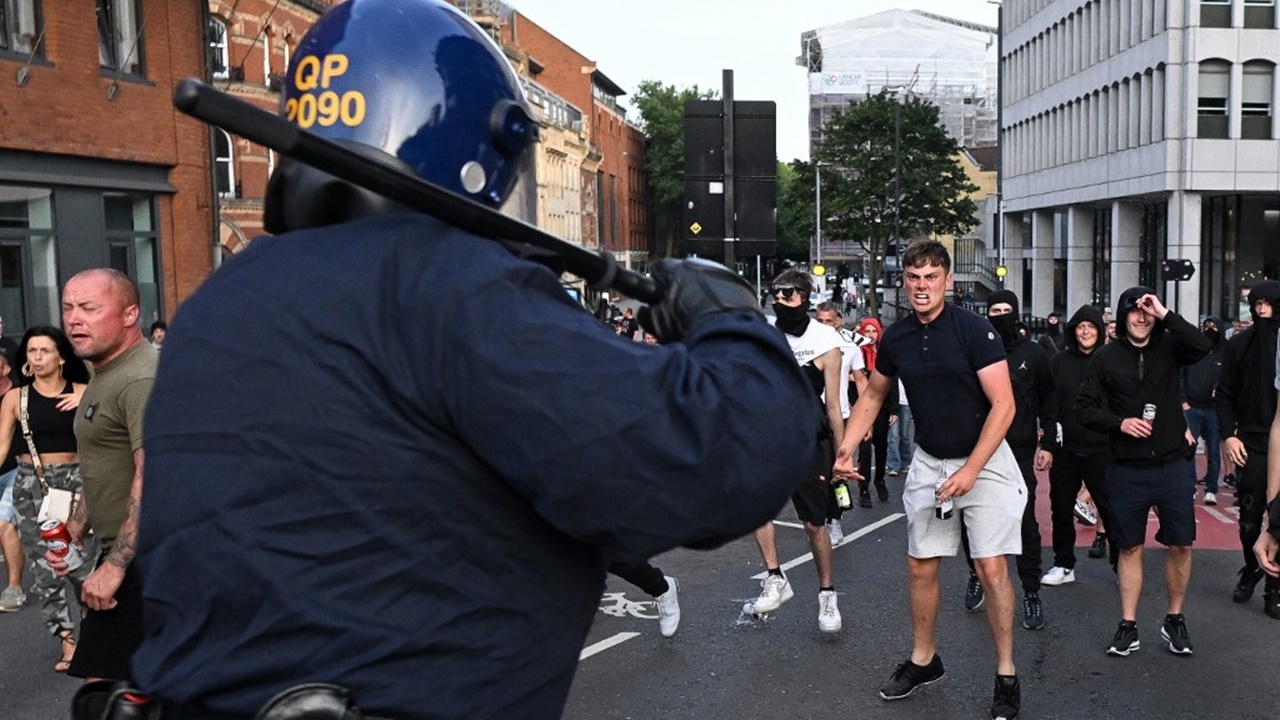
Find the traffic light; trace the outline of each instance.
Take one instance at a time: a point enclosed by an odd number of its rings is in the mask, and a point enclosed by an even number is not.
[[[1171,282],[1183,281],[1191,279],[1195,272],[1195,268],[1191,261],[1186,259],[1166,259],[1162,261],[1161,274],[1162,281]]]

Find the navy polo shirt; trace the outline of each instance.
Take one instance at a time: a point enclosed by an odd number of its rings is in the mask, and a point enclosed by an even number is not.
[[[948,303],[932,323],[922,324],[915,314],[894,323],[886,331],[878,349],[876,370],[887,377],[900,377],[905,388],[914,420],[917,444],[933,457],[947,459],[967,457],[975,447],[991,406],[977,377],[977,371],[1006,358],[1002,340],[986,318]]]

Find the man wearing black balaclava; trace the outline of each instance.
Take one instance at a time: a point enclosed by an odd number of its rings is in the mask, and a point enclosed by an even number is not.
[[[1221,331],[1223,323],[1220,318],[1210,315],[1202,322],[1202,329],[1211,346],[1210,353],[1193,365],[1182,367],[1181,375],[1184,401],[1182,405],[1192,437],[1198,442],[1203,437],[1206,449],[1207,466],[1203,482],[1205,486],[1204,505],[1216,505],[1221,467],[1221,434],[1216,408],[1215,390],[1222,376],[1225,348]],[[1188,472],[1193,480],[1197,479],[1196,459],[1193,455],[1188,462]]]
[[[1046,320],[1046,330],[1037,341],[1039,345],[1051,358],[1065,348],[1065,342],[1061,322],[1061,313],[1051,311]]]
[[[1238,466],[1237,495],[1240,501],[1239,534],[1245,561],[1233,594],[1233,602],[1248,603],[1264,574],[1252,549],[1261,535],[1267,495],[1268,436],[1277,407],[1277,395],[1273,388],[1277,345],[1277,329],[1280,325],[1280,281],[1266,280],[1255,285],[1249,292],[1248,299],[1253,322],[1250,327],[1234,335],[1226,345],[1221,376],[1215,396],[1219,427],[1224,439],[1225,458]],[[1264,610],[1271,618],[1280,619],[1280,579],[1267,576],[1263,597]]]
[[[1031,630],[1041,629],[1045,622],[1039,593],[1041,574],[1041,536],[1035,513],[1036,470],[1049,468],[1053,456],[1043,447],[1037,447],[1040,440],[1037,430],[1038,417],[1042,427],[1047,427],[1052,390],[1049,357],[1038,345],[1027,340],[1019,331],[1019,300],[1011,290],[998,290],[987,297],[987,317],[1004,343],[1015,402],[1016,412],[1006,436],[1006,441],[1013,452],[1027,488],[1028,501],[1024,507],[1021,526],[1022,552],[1017,558],[1016,565],[1024,593],[1022,625]],[[966,608],[972,610],[982,603],[982,590],[968,552],[967,535],[962,535],[971,572],[966,591]],[[1052,441],[1052,431],[1045,433],[1046,441]]]

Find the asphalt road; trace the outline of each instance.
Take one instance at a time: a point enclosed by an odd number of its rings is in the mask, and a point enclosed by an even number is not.
[[[680,579],[683,619],[679,634],[670,639],[660,637],[650,597],[612,577],[592,628],[564,716],[573,720],[609,718],[845,718],[935,720],[988,718],[994,663],[984,613],[966,613],[961,602],[967,573],[961,560],[944,561],[939,646],[948,677],[902,701],[882,702],[875,691],[910,650],[904,565],[905,525],[896,496],[888,504],[847,512],[843,526],[851,538],[835,550],[836,578],[844,627],[838,634],[824,635],[817,630],[817,583],[804,536],[789,508],[779,517],[779,557],[798,563],[787,571],[797,595],[766,623],[741,618],[742,605],[756,596],[761,563],[753,542],[747,537],[710,552],[676,551],[656,559],[658,566]],[[1076,583],[1042,590],[1048,626],[1036,633],[1016,627],[1016,659],[1023,684],[1023,718],[1113,720],[1137,718],[1275,720],[1280,717],[1280,696],[1270,689],[1280,665],[1280,622],[1263,615],[1258,597],[1247,605],[1234,605],[1229,598],[1241,563],[1229,491],[1218,508],[1197,507],[1200,531],[1186,613],[1196,655],[1190,658],[1171,655],[1160,641],[1159,626],[1164,613],[1163,552],[1152,544],[1146,554],[1147,580],[1139,617],[1142,649],[1126,659],[1104,654],[1119,618],[1117,593],[1107,564],[1084,555],[1093,531],[1080,530]],[[78,681],[53,673],[59,645],[43,631],[37,607],[31,601],[20,613],[0,614],[0,720],[63,720]],[[1039,503],[1047,546],[1048,523],[1043,497]]]

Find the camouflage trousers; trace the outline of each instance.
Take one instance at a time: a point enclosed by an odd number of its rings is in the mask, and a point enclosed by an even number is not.
[[[37,517],[44,493],[31,465],[20,462],[13,492],[14,507],[18,517],[18,525],[28,569],[32,577],[32,592],[40,601],[42,620],[52,635],[76,628],[72,613],[71,597],[78,598],[81,586],[96,565],[98,546],[93,536],[86,538],[84,550],[85,560],[81,566],[66,577],[60,578],[42,562],[47,548],[41,537]],[[49,487],[84,493],[78,463],[62,463],[43,466],[45,481]]]

